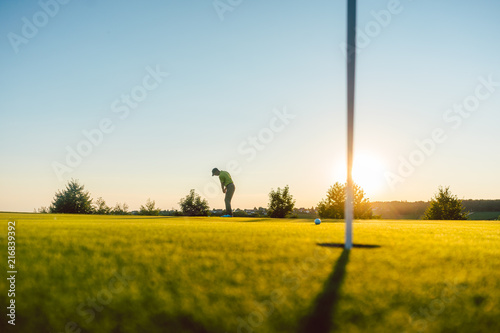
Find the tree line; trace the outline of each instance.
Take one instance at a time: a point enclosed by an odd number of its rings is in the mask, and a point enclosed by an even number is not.
[[[430,201],[418,201],[414,202],[400,201],[393,201],[389,202],[372,202],[371,206],[375,214],[379,215],[385,219],[421,219],[425,214],[427,209],[431,203]],[[490,216],[489,219],[496,219],[500,213],[500,200],[481,200],[463,199],[462,203],[464,210],[472,214],[485,213],[487,214],[479,214],[482,216]],[[473,217],[475,215],[468,215],[469,219]]]
[[[41,207],[37,212],[42,213],[86,214],[117,215],[125,215],[130,214],[128,205],[118,203],[112,208],[108,206],[102,197],[98,197],[96,200],[92,199],[90,193],[86,191],[84,185],[80,184],[77,180],[71,179],[63,190],[58,190],[55,194],[53,201],[49,207]],[[284,189],[271,190],[269,195],[270,199],[267,215],[270,217],[281,218],[289,216],[295,207],[295,201],[290,193],[288,185]],[[187,196],[180,199],[179,203],[180,207],[180,211],[175,210],[171,215],[178,216],[208,216],[211,214],[207,200],[202,198],[192,189]],[[146,203],[140,206],[140,210],[136,213],[139,215],[158,216],[163,211],[155,205],[157,204],[154,200],[148,199]]]
[[[125,215],[130,214],[126,203],[117,203],[113,208],[108,206],[102,197],[98,197],[94,202],[90,194],[77,180],[71,179],[63,190],[57,191],[49,208],[43,207],[37,211],[43,213],[101,214]],[[469,212],[464,206],[463,202],[450,192],[449,187],[439,187],[438,192],[425,207],[423,219],[438,220],[466,220]],[[327,190],[326,197],[317,204],[317,213],[320,218],[344,219],[344,209],[346,197],[346,184],[337,182]],[[269,194],[269,202],[267,212],[267,216],[274,218],[297,217],[293,212],[296,202],[291,194],[288,185],[283,188],[272,189]],[[180,216],[207,216],[211,215],[207,200],[202,198],[192,189],[187,196],[179,199],[180,211],[175,210],[169,215]],[[362,188],[354,183],[354,219],[366,219],[381,218],[380,215],[374,215],[371,203]],[[140,206],[139,215],[159,216],[162,211],[156,205],[154,200],[148,199],[146,203]]]

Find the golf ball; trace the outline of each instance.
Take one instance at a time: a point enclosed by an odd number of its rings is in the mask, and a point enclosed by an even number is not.
[[[318,225],[322,222],[321,221],[318,217],[317,219],[314,220],[316,221],[314,221],[316,225]]]

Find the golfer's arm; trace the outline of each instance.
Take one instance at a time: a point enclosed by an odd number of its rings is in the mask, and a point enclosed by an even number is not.
[[[222,193],[223,191],[224,193],[225,188],[224,184],[221,182]]]

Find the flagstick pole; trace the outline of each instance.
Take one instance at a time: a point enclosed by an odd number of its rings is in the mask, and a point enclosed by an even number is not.
[[[356,33],[355,29],[356,25],[356,0],[348,0],[347,19],[347,178],[345,210],[345,249],[352,249],[352,233],[353,211],[353,203],[354,195],[352,175],[353,157],[354,120],[354,107],[355,85],[355,71],[356,49]]]

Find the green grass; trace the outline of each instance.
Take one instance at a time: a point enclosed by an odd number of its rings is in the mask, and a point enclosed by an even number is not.
[[[356,222],[354,226],[354,242],[358,244],[379,245],[375,248],[355,248],[348,252],[340,248],[317,245],[343,243],[343,223],[329,221],[317,226],[310,220],[282,220],[239,218],[173,218],[17,214],[1,213],[2,231],[0,241],[6,268],[6,245],[7,221],[16,220],[16,262],[18,271],[16,285],[16,328],[7,325],[4,313],[0,326],[1,332],[89,332],[310,332],[330,331],[347,332],[500,332],[500,223],[491,221],[390,221],[380,220]],[[8,300],[6,278],[1,278],[0,283],[2,306],[5,313]],[[116,279],[117,272],[125,282]]]

